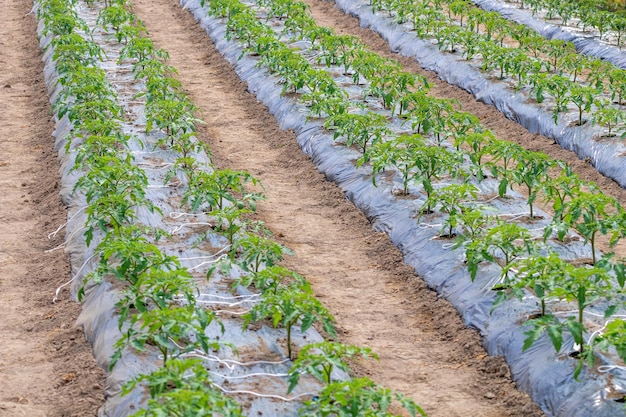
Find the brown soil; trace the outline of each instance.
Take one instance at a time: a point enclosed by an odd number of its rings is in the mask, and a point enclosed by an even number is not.
[[[43,252],[63,242],[63,232],[51,241],[46,236],[66,220],[66,212],[59,198],[58,164],[51,134],[54,127],[50,120],[50,108],[44,83],[40,49],[37,43],[35,17],[29,14],[33,2],[25,0],[1,0],[3,16],[0,26],[0,145],[0,205],[3,209],[0,219],[0,301],[2,316],[0,323],[0,415],[8,417],[19,416],[94,416],[103,399],[104,372],[95,364],[89,345],[85,342],[82,331],[74,325],[81,306],[69,300],[66,293],[57,304],[50,303],[56,288],[69,278],[69,264],[62,250],[47,253]]]

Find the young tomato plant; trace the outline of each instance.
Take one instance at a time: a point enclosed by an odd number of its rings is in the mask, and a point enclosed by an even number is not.
[[[606,99],[596,102],[598,108],[592,113],[592,122],[595,124],[599,124],[608,128],[608,132],[606,137],[614,137],[615,135],[613,132],[618,125],[622,125],[626,120],[626,112],[619,108],[612,106]]]
[[[524,343],[524,351],[528,348],[546,331],[556,351],[559,352],[563,342],[562,331],[565,327],[572,336],[574,341],[579,347],[578,353],[579,361],[573,376],[578,378],[584,364],[584,359],[593,354],[592,350],[586,352],[584,313],[586,308],[601,298],[609,300],[615,297],[616,293],[611,275],[603,268],[582,266],[577,267],[567,263],[562,271],[559,283],[552,290],[550,295],[564,301],[576,303],[577,313],[575,317],[569,317],[564,322],[551,315],[547,315],[536,319],[532,319],[527,322],[530,328],[526,333],[527,337]],[[609,306],[605,313],[605,318],[610,316],[615,312],[616,306]]]
[[[250,233],[246,233],[240,238],[235,241],[235,245],[239,253],[237,259],[237,263],[246,271],[253,273],[259,273],[261,269],[271,267],[283,259],[284,254],[293,254],[289,249],[266,237]]]
[[[556,253],[551,251],[547,256],[533,256],[517,259],[512,262],[503,269],[503,274],[504,282],[495,286],[494,289],[498,291],[498,295],[493,305],[492,310],[506,300],[514,297],[521,301],[526,294],[526,290],[531,291],[540,301],[540,316],[546,316],[546,300],[553,296],[554,289],[558,287],[563,279],[563,272],[568,268],[568,264]]]
[[[454,144],[458,151],[464,145],[470,148],[469,157],[470,161],[472,164],[472,172],[481,182],[484,177],[484,173],[482,169],[483,164],[482,160],[485,155],[489,155],[493,143],[496,139],[492,131],[488,130],[484,130],[486,131],[469,133],[457,137]]]
[[[121,357],[124,349],[129,346],[140,352],[146,351],[148,345],[156,346],[163,356],[164,365],[171,357],[186,353],[199,348],[208,353],[209,349],[218,350],[220,346],[219,342],[209,340],[205,333],[206,329],[211,323],[216,314],[190,304],[181,306],[170,306],[164,309],[151,309],[131,316],[129,326],[115,345],[116,349],[111,359],[110,370],[114,367]]]
[[[570,101],[577,107],[579,111],[578,124],[580,127],[583,123],[583,112],[589,112],[592,108],[592,107],[596,102],[596,96],[598,95],[598,91],[595,88],[587,86],[582,86],[578,84],[573,84],[570,91]]]
[[[300,412],[301,417],[339,416],[346,417],[359,417],[363,416],[380,417],[395,417],[388,409],[395,401],[413,417],[419,416],[426,416],[425,412],[412,400],[390,390],[376,385],[373,381],[367,378],[356,378],[349,381],[333,382],[322,389],[315,399],[304,402],[304,407]]]
[[[292,367],[289,371],[288,382],[289,382],[288,393],[292,392],[297,385],[302,374],[307,374],[311,375],[326,385],[333,383],[332,375],[334,370],[338,369],[347,373],[352,372],[346,361],[357,357],[378,359],[378,356],[370,349],[366,347],[358,347],[335,342],[321,342],[307,345],[301,349]]]
[[[481,208],[475,207],[469,207],[458,214],[458,227],[461,231],[461,235],[458,235],[454,247],[457,248],[461,246],[466,242],[471,241],[480,237],[484,231],[486,229],[495,221],[495,217],[484,212]]]
[[[476,199],[479,189],[472,184],[466,183],[462,184],[452,184],[441,188],[435,189],[424,203],[421,213],[426,213],[425,208],[433,207],[439,207],[440,210],[448,215],[443,225],[442,233],[446,233],[441,236],[450,237],[454,237],[454,230],[460,222],[460,218],[465,210],[469,209],[467,199]]]
[[[278,286],[275,292],[262,292],[259,302],[243,316],[244,321],[243,328],[247,328],[249,323],[271,318],[275,328],[280,324],[286,328],[287,336],[287,355],[289,359],[293,359],[291,339],[293,326],[300,322],[301,331],[306,332],[314,323],[319,321],[326,332],[335,337],[334,320],[330,313],[313,295],[311,287],[308,283],[299,282],[284,286]]]
[[[547,179],[549,170],[557,165],[557,162],[545,154],[540,152],[529,151],[524,149],[519,152],[516,156],[517,164],[511,173],[510,177],[512,182],[521,186],[525,186],[528,197],[527,202],[529,206],[529,218],[534,219],[533,204],[542,185]]]
[[[270,292],[276,294],[280,288],[286,287],[290,285],[302,286],[306,286],[306,281],[304,277],[291,270],[279,265],[274,265],[256,272],[253,272],[242,276],[234,282],[233,287],[240,285],[247,288],[252,286],[263,293]]]
[[[500,140],[493,140],[486,146],[486,152],[492,155],[493,159],[488,162],[493,176],[500,179],[499,188],[499,194],[502,198],[506,193],[508,187],[512,180],[512,176],[519,159],[519,156],[524,154],[524,148],[511,142]]]
[[[334,128],[334,139],[336,140],[341,137],[344,138],[346,146],[356,145],[359,150],[364,154],[367,150],[369,145],[376,143],[382,140],[384,136],[389,135],[390,131],[387,125],[387,119],[382,115],[371,112],[364,114],[342,113],[330,116],[324,125],[328,128]]]
[[[245,171],[238,171],[226,169],[209,172],[203,171],[192,172],[189,179],[189,183],[187,188],[183,194],[182,204],[189,204],[192,211],[196,211],[204,207],[209,210],[217,209],[221,210],[226,207],[226,201],[241,209],[247,208],[253,211],[256,210],[256,201],[263,199],[264,197],[261,193],[253,192],[248,192],[245,187],[247,183],[253,186],[261,185],[257,179]]]
[[[530,233],[528,230],[514,223],[510,223],[499,221],[496,225],[486,230],[481,234],[469,241],[465,248],[466,261],[471,279],[474,280],[477,274],[479,264],[484,261],[494,262],[499,259],[503,269],[519,256],[523,254],[532,255],[536,250],[536,246]]]
[[[211,382],[212,377],[203,365],[201,359],[189,358],[183,359],[170,359],[164,366],[149,374],[141,374],[122,386],[122,395],[127,395],[139,385],[145,385],[151,395],[147,408],[134,413],[131,417],[193,416],[208,415],[218,415],[222,417],[243,417],[242,407],[228,396],[224,394]]]
[[[571,199],[568,203],[564,205],[561,213],[558,213],[563,223],[579,232],[583,237],[586,243],[591,244],[592,258],[592,263],[596,264],[596,238],[598,233],[603,235],[610,234],[610,246],[614,246],[623,235],[623,230],[621,226],[623,210],[615,198],[599,193],[592,194],[583,192]]]
[[[402,194],[406,196],[409,192],[409,186],[412,179],[412,174],[415,168],[416,159],[414,157],[417,152],[426,145],[425,139],[419,134],[413,135],[400,135],[393,139],[388,141],[381,141],[374,144],[369,149],[357,162],[357,167],[368,162],[372,164],[372,182],[376,186],[376,174],[381,172],[391,167],[397,170],[402,178]]]
[[[464,174],[460,169],[460,155],[450,152],[445,148],[426,145],[422,147],[417,148],[414,157],[414,170],[413,179],[422,185],[426,194],[427,201],[429,199],[433,190],[432,182],[445,174],[456,176]],[[425,208],[427,212],[431,212],[431,207],[427,204]]]

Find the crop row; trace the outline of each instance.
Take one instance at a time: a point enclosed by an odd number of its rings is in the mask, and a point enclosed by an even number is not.
[[[611,34],[614,36],[616,45],[621,48],[623,44],[626,33],[626,18],[623,7],[616,2],[605,0],[601,1],[593,0],[578,0],[565,2],[556,0],[506,0],[509,2],[519,3],[521,8],[528,8],[532,10],[533,15],[540,11],[544,11],[546,19],[553,19],[560,16],[563,25],[567,25],[573,18],[578,19],[577,26],[582,26],[582,30],[585,31],[589,28],[595,28],[599,33],[600,40],[606,35]]]
[[[183,379],[183,372],[196,364],[192,361],[180,364],[171,358],[176,344],[189,340],[194,340],[184,344],[186,349],[201,348],[207,351],[217,343],[205,338],[205,328],[217,317],[196,304],[194,294],[196,290],[189,274],[174,257],[167,256],[148,240],[148,235],[155,235],[156,241],[162,232],[135,224],[138,208],[143,207],[152,212],[159,210],[146,198],[147,179],[145,172],[133,165],[127,146],[130,137],[122,133],[120,122],[124,114],[102,69],[98,68],[97,61],[103,56],[100,47],[88,38],[89,29],[76,13],[75,4],[56,0],[48,0],[40,3],[37,14],[44,26],[43,35],[51,37],[46,49],[53,51],[53,57],[57,70],[57,87],[59,91],[54,106],[60,118],[67,116],[74,129],[67,141],[66,152],[75,151],[75,170],[83,171],[74,188],[83,193],[87,204],[84,237],[89,247],[95,235],[103,235],[96,249],[100,257],[97,268],[86,277],[97,283],[110,275],[127,284],[122,296],[116,304],[119,314],[119,329],[126,327],[110,362],[111,369],[119,361],[126,345],[143,352],[148,344],[156,346],[162,352],[164,366],[161,371],[138,379],[147,379],[153,397],[161,397],[166,406],[178,395],[188,392],[211,403],[220,404],[224,415],[236,415],[237,405],[209,385]],[[186,300],[185,305],[174,305],[174,298],[182,295]],[[180,389],[168,394],[165,389],[170,382]],[[162,384],[154,377],[163,377],[166,383]],[[79,300],[84,296],[84,286],[79,293]],[[138,414],[151,415],[150,410]],[[130,319],[130,326],[126,326],[126,319]]]
[[[609,301],[604,311],[607,317],[623,306],[620,298],[625,282],[623,261],[613,254],[597,255],[596,244],[599,236],[607,236],[613,245],[626,234],[626,212],[615,199],[603,195],[594,185],[578,179],[563,163],[496,138],[479,124],[475,117],[455,108],[454,102],[429,97],[421,78],[403,72],[397,63],[378,57],[352,37],[335,35],[332,30],[315,25],[304,4],[296,1],[260,1],[257,12],[235,0],[218,0],[207,3],[210,14],[227,18],[227,36],[238,38],[249,53],[258,55],[258,62],[280,77],[284,85],[283,92],[297,92],[299,99],[309,107],[310,117],[324,116],[324,126],[336,133],[334,138],[359,149],[361,156],[357,164],[371,164],[374,182],[377,173],[392,168],[402,177],[402,193],[408,193],[411,184],[420,184],[427,195],[419,216],[427,216],[434,209],[446,214],[441,237],[456,237],[455,246],[464,248],[470,275],[474,277],[485,260],[501,265],[502,275],[494,288],[499,294],[496,306],[504,300],[533,293],[542,305],[539,318],[528,320],[526,350],[542,334],[547,333],[558,352],[562,348],[564,332],[569,332],[578,346],[579,365],[576,370],[577,377],[585,362],[592,365],[595,349],[606,350],[611,344],[624,359],[624,321],[616,319],[588,339],[583,314],[586,308],[600,300]],[[500,199],[506,196],[513,184],[527,191],[528,221],[534,221],[533,204],[541,198],[555,213],[539,242],[526,228],[503,220],[502,216],[490,214],[486,204],[471,202],[485,179],[498,184],[496,188]],[[366,97],[375,96],[391,113],[363,110],[362,102],[350,101],[339,85],[305,58],[308,53],[311,60],[348,74],[355,84],[365,84]],[[571,230],[577,231],[591,248],[590,266],[564,260],[556,255],[549,242],[564,242]],[[564,321],[545,309],[546,301],[558,301],[575,302],[577,315]],[[387,123],[399,119],[411,125],[411,133],[394,134]],[[285,37],[309,42],[310,50],[292,48],[280,41]],[[442,177],[455,183],[441,188],[434,183]],[[263,16],[276,18],[271,27],[262,23]],[[280,34],[275,33],[279,21],[283,23]]]
[[[155,345],[164,361],[161,368],[128,381],[122,391],[127,394],[140,384],[151,392],[148,407],[134,415],[196,415],[209,411],[231,416],[242,415],[241,407],[222,393],[223,389],[211,381],[210,375],[200,359],[193,359],[224,347],[223,343],[206,335],[209,326],[223,326],[217,314],[197,299],[198,288],[189,272],[176,257],[165,254],[157,245],[159,240],[170,237],[164,230],[136,224],[138,210],[146,209],[152,213],[163,214],[147,197],[148,179],[143,170],[134,165],[128,142],[137,139],[121,133],[123,111],[97,62],[103,51],[89,39],[89,28],[78,18],[73,5],[60,0],[49,0],[41,3],[37,15],[45,24],[44,36],[51,36],[48,49],[54,51],[60,90],[55,105],[59,118],[67,116],[74,128],[65,151],[75,153],[75,170],[82,172],[74,188],[86,199],[85,241],[87,245],[99,241],[95,249],[99,257],[96,269],[85,277],[85,285],[79,292],[79,298],[85,297],[85,289],[110,277],[123,282],[123,290],[116,304],[122,336],[117,342],[110,363],[111,370],[129,349],[142,352]],[[99,12],[98,23],[113,33],[122,46],[119,62],[132,62],[134,76],[145,84],[146,131],[157,129],[161,134],[156,146],[169,149],[179,156],[166,176],[168,183],[176,178],[186,186],[181,202],[193,212],[207,213],[213,231],[221,234],[227,243],[224,256],[210,269],[207,277],[238,267],[243,274],[233,284],[233,288],[254,287],[261,292],[256,303],[243,316],[243,328],[270,317],[274,326],[283,325],[287,332],[287,357],[293,359],[291,329],[297,325],[303,332],[319,321],[327,334],[334,335],[332,316],[313,296],[310,284],[294,272],[275,265],[288,250],[267,238],[263,227],[244,216],[255,209],[255,202],[263,195],[246,190],[248,184],[256,185],[256,180],[247,173],[227,170],[215,171],[199,162],[192,156],[207,149],[195,139],[195,109],[174,77],[175,70],[167,64],[167,53],[155,47],[125,1],[112,2]],[[304,347],[289,372],[289,393],[295,388],[302,374],[312,375],[325,384],[317,400],[305,402],[301,415],[318,415],[321,409],[335,410],[342,407],[363,410],[373,406],[383,410],[396,399],[413,415],[424,412],[410,400],[376,385],[370,379],[336,380],[332,369],[349,370],[346,359],[357,356],[376,356],[368,349],[327,342]],[[350,398],[337,398],[345,389],[351,392]]]
[[[439,49],[451,52],[459,52],[467,62],[480,58],[479,67],[486,72],[496,71],[500,79],[510,77],[513,81],[515,90],[527,89],[529,94],[540,104],[547,98],[546,94],[553,98],[552,113],[556,124],[560,113],[567,110],[568,104],[573,104],[578,110],[578,125],[584,124],[583,113],[592,112],[592,121],[608,128],[608,136],[613,136],[615,126],[623,127],[626,113],[620,108],[626,89],[626,71],[607,62],[579,54],[571,42],[556,39],[548,40],[527,27],[507,20],[495,12],[486,11],[477,7],[469,0],[410,1],[406,0],[372,0],[373,11],[386,10],[401,24],[410,22],[418,37],[436,39]],[[585,84],[578,78],[586,74]]]

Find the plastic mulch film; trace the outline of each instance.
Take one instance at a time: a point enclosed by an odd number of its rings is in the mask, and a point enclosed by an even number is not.
[[[626,54],[620,48],[601,42],[592,36],[580,34],[557,25],[551,24],[538,17],[532,16],[532,12],[527,9],[520,9],[497,0],[472,0],[476,5],[486,10],[500,13],[504,18],[527,26],[531,28],[541,35],[549,39],[558,39],[572,42],[580,53],[598,58],[610,62],[619,67],[626,69]]]
[[[232,64],[240,78],[248,84],[248,89],[257,96],[277,119],[282,129],[293,129],[303,151],[309,155],[322,173],[341,187],[351,201],[367,215],[376,229],[386,232],[403,253],[406,260],[430,286],[447,299],[458,309],[467,325],[480,331],[487,351],[492,355],[503,355],[508,362],[518,387],[529,393],[549,416],[588,417],[605,417],[623,415],[622,405],[608,398],[611,392],[623,391],[626,386],[626,374],[612,367],[608,372],[583,371],[582,382],[576,382],[573,377],[576,360],[569,358],[567,353],[557,354],[547,337],[539,340],[528,350],[523,352],[524,330],[520,325],[529,315],[537,311],[537,300],[529,296],[521,302],[515,301],[508,302],[489,313],[496,294],[491,289],[500,277],[500,268],[493,266],[481,267],[475,282],[471,281],[464,262],[462,250],[452,250],[447,242],[437,239],[437,225],[442,219],[437,215],[427,216],[421,223],[415,220],[418,203],[423,203],[425,197],[412,188],[411,193],[419,195],[416,200],[395,198],[392,192],[401,180],[397,176],[392,183],[381,181],[377,188],[372,184],[370,171],[367,167],[355,168],[357,152],[337,144],[329,133],[322,128],[319,120],[306,121],[307,109],[290,98],[280,96],[279,80],[257,65],[257,60],[244,54],[236,42],[225,40],[225,20],[211,17],[197,0],[181,0],[181,5],[192,13],[211,38],[223,56]],[[492,201],[493,208],[504,213],[524,213],[527,209],[524,197],[512,191],[511,198]],[[553,244],[563,258],[574,259],[589,256],[589,247],[575,242],[567,245]],[[599,362],[610,366],[615,363],[616,355],[599,355]],[[525,227],[531,229],[547,225],[549,215],[539,212],[545,218]],[[496,188],[495,184],[485,181],[478,186],[485,195]],[[574,341],[570,338],[565,341],[564,352],[573,350]],[[554,305],[550,308],[567,313],[568,305]],[[597,312],[602,311],[602,306],[597,306]]]
[[[140,208],[137,213],[137,222],[171,232],[172,238],[159,240],[158,247],[168,255],[177,256],[179,260],[193,275],[200,291],[197,302],[217,310],[225,330],[224,335],[216,322],[206,329],[209,337],[234,346],[237,352],[227,346],[210,355],[200,354],[215,383],[242,404],[247,415],[266,415],[295,416],[303,398],[311,398],[320,388],[319,382],[305,376],[287,399],[287,373],[292,364],[287,358],[283,341],[287,331],[260,324],[253,330],[242,331],[242,321],[238,316],[258,300],[258,296],[241,287],[235,293],[231,290],[232,280],[239,273],[234,268],[229,277],[212,277],[210,284],[206,279],[206,272],[225,245],[225,238],[211,232],[206,226],[211,220],[205,215],[184,215],[179,209],[183,187],[165,183],[166,168],[174,163],[176,155],[157,146],[160,133],[145,134],[144,102],[134,95],[143,88],[141,81],[135,80],[130,66],[116,63],[121,47],[101,29],[93,32],[93,38],[103,49],[107,57],[101,64],[127,116],[123,126],[124,133],[132,136],[128,151],[134,155],[134,163],[145,169],[150,182],[146,192],[148,199],[161,209],[163,215]],[[65,248],[70,258],[72,271],[71,292],[75,297],[86,275],[96,267],[97,255],[94,250],[103,235],[96,233],[90,246],[85,245],[84,233],[86,198],[72,189],[81,173],[73,171],[76,143],[71,143],[66,152],[66,144],[73,127],[66,116],[60,119],[55,114],[55,148],[59,153],[62,180],[61,198],[69,208]],[[79,324],[84,326],[86,338],[92,345],[94,357],[100,366],[108,370],[115,343],[121,336],[115,304],[120,297],[119,284],[105,280],[100,284],[87,283]],[[141,386],[125,396],[120,395],[122,385],[137,375],[149,373],[157,368],[162,361],[154,351],[141,354],[126,348],[121,359],[107,376],[105,387],[105,403],[98,412],[101,417],[122,417],[132,414],[147,404],[148,394]],[[44,55],[46,85],[52,102],[58,93],[57,75],[52,51],[49,47]],[[296,326],[292,336],[294,345],[299,346],[324,341],[318,332],[311,328],[303,335]],[[77,7],[81,18],[93,26],[97,18],[97,12],[80,3]],[[40,46],[45,50],[51,40],[41,35],[43,28],[39,22]],[[210,163],[203,152],[193,156],[199,163]],[[346,374],[338,373],[337,378],[346,378]]]
[[[477,100],[496,107],[505,117],[518,123],[531,132],[540,134],[554,139],[562,147],[576,153],[579,158],[587,160],[601,173],[619,183],[622,187],[626,187],[626,172],[623,155],[626,154],[626,146],[619,140],[595,140],[594,136],[600,136],[603,132],[601,127],[585,125],[570,127],[576,118],[572,113],[559,117],[559,123],[555,124],[552,118],[552,113],[530,103],[523,94],[515,92],[504,83],[489,80],[487,75],[483,74],[458,57],[440,52],[430,41],[420,39],[405,26],[399,25],[381,13],[372,13],[368,0],[335,0],[336,5],[345,12],[359,18],[362,26],[370,28],[381,35],[389,44],[391,49],[405,56],[413,57],[424,69],[433,71],[443,80],[464,89],[474,95]]]

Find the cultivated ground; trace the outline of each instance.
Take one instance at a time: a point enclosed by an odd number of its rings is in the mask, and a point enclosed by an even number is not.
[[[316,295],[337,318],[341,342],[370,347],[381,356],[380,362],[360,364],[357,371],[382,384],[410,395],[432,416],[452,417],[541,416],[540,410],[511,382],[507,365],[500,359],[487,356],[475,331],[465,328],[455,310],[431,291],[402,261],[400,253],[383,234],[373,231],[366,218],[349,203],[339,189],[326,181],[298,148],[292,132],[281,131],[269,112],[250,94],[187,11],[180,8],[177,0],[134,0],[135,13],[143,20],[156,44],[170,52],[171,64],[179,69],[179,77],[207,124],[201,128],[202,138],[210,143],[216,166],[248,170],[263,182],[269,200],[259,206],[258,218],[266,223],[280,242],[296,252],[286,263],[312,281]],[[45,252],[61,243],[63,232],[50,241],[46,236],[65,221],[65,210],[58,197],[58,167],[51,134],[50,110],[42,75],[41,53],[36,38],[36,27],[30,0],[0,0],[2,15],[0,27],[0,165],[0,300],[3,314],[0,323],[0,416],[94,416],[103,396],[104,373],[95,365],[80,329],[73,325],[81,308],[62,291],[58,304],[50,303],[55,289],[70,279],[68,262],[62,250]],[[549,139],[530,134],[489,107],[476,102],[470,95],[425,73],[435,85],[432,94],[460,99],[464,109],[478,115],[498,136],[571,162],[581,177],[595,181],[626,205],[626,192]],[[423,73],[414,61],[393,55],[380,37],[358,26],[358,22],[335,9],[330,1],[308,0],[318,24],[333,26],[337,32],[357,35],[375,51],[399,60],[407,70]]]

